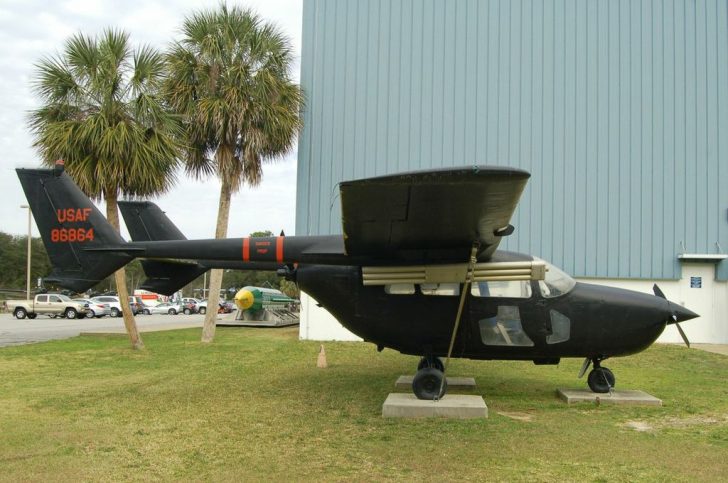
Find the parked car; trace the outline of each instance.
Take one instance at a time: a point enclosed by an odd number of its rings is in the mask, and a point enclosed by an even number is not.
[[[110,308],[110,315],[113,317],[118,317],[122,315],[122,310],[120,300],[118,296],[102,295],[91,298],[90,300],[97,303],[101,303],[108,304]],[[138,304],[132,302],[132,298],[131,295],[129,301],[131,310],[133,315],[137,315],[141,313],[142,307],[138,306]]]
[[[87,305],[87,309],[86,316],[90,318],[97,317],[95,318],[100,318],[111,314],[111,310],[109,304],[101,302],[96,302],[91,299],[75,298],[74,301]]]
[[[110,309],[110,316],[114,317],[118,317],[122,315],[121,309],[121,305],[118,297],[114,296],[108,296],[105,295],[101,296],[92,297],[90,300],[95,303],[108,304]]]
[[[35,319],[37,315],[48,315],[52,317],[63,316],[72,319],[85,317],[86,313],[86,307],[84,303],[77,302],[62,294],[38,294],[33,299],[27,300],[6,300],[8,310],[12,312],[17,319],[23,319],[27,317],[30,319]]]
[[[143,309],[145,314],[166,314],[175,315],[181,312],[183,312],[184,308],[181,304],[177,303],[166,302],[157,305],[153,307],[149,306]]]

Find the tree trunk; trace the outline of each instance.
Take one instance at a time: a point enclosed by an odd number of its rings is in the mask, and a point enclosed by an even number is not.
[[[144,348],[144,344],[138,332],[134,316],[133,316],[129,302],[125,271],[124,266],[115,272],[114,276],[117,294],[120,301],[125,328],[129,336],[132,348],[136,350]],[[105,194],[107,209],[107,218],[109,222],[116,231],[120,233],[118,211],[116,195]]]
[[[201,341],[207,343],[212,342],[215,334],[217,315],[217,311],[219,300],[219,293],[222,285],[223,273],[223,269],[215,269],[211,271],[207,309],[206,316],[204,322]],[[227,180],[222,180],[217,221],[215,238],[219,239],[226,238],[228,226],[231,196],[232,192],[230,184]]]

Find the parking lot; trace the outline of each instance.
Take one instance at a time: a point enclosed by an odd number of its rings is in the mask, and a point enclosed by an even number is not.
[[[90,319],[78,319],[52,318],[45,316],[40,316],[33,320],[28,319],[18,320],[11,314],[0,314],[0,347],[74,337],[84,333],[125,333],[123,318],[106,317]],[[136,317],[137,327],[142,332],[194,327],[201,327],[205,316],[200,314],[188,315],[165,315],[140,315]]]

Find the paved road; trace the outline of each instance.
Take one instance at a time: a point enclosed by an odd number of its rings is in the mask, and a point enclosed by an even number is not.
[[[17,320],[10,314],[0,314],[0,347],[4,346],[17,345],[56,339],[63,339],[77,336],[82,332],[94,332],[125,333],[123,318],[104,317],[96,319],[54,319],[44,316],[40,316],[33,320],[27,319]],[[201,327],[205,315],[163,315],[140,315],[136,317],[137,325],[140,331],[143,332],[191,327]]]

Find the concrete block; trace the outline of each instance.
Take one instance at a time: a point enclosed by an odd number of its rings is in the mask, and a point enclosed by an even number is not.
[[[446,377],[448,389],[453,389],[464,388],[471,389],[477,387],[474,378],[470,377]],[[395,383],[395,389],[402,389],[411,390],[414,376],[412,375],[401,375]]]
[[[414,418],[433,417],[440,417],[456,419],[465,419],[488,418],[488,409],[482,397],[473,395],[447,395],[439,401],[418,400],[414,394],[390,393],[383,404],[382,417]]]
[[[641,405],[656,406],[662,406],[661,400],[647,393],[637,390],[617,390],[603,394],[595,393],[588,389],[568,389],[558,388],[557,395],[568,404],[583,402],[589,402],[597,404]]]

